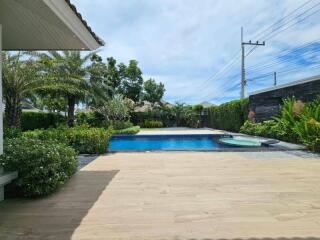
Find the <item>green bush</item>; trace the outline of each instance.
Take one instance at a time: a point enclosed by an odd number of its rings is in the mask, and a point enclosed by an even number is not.
[[[320,152],[320,96],[316,100],[310,103],[304,104],[300,101],[296,101],[295,98],[289,98],[285,100],[281,109],[279,116],[274,118],[274,120],[265,121],[261,123],[253,123],[248,121],[242,126],[240,131],[247,134],[275,138],[285,141],[304,144],[309,150]]]
[[[198,128],[200,127],[200,123],[199,114],[195,112],[191,111],[189,111],[186,116],[184,120],[185,122],[185,126],[187,127],[194,128]]]
[[[146,121],[146,120],[150,120],[161,121],[165,127],[171,127],[176,123],[175,118],[172,111],[172,108],[164,106],[160,107],[155,107],[152,111],[144,112],[131,112],[130,115],[130,121],[135,125],[140,125]]]
[[[22,136],[22,132],[21,129],[12,127],[10,128],[6,127],[5,126],[3,135],[4,139],[11,138],[17,138],[21,136]]]
[[[240,128],[240,132],[246,134],[259,136],[271,138],[276,138],[280,140],[284,140],[285,142],[285,136],[282,136],[282,134],[281,125],[279,124],[274,120],[269,120],[262,123],[253,123],[249,120],[244,123],[244,125]]]
[[[113,121],[111,124],[113,129],[115,130],[119,130],[126,129],[133,127],[133,123],[132,123],[129,121]]]
[[[91,128],[83,127],[79,126],[81,127],[76,127],[68,129],[67,132],[67,136],[69,143],[69,145],[73,147],[77,152],[82,153],[98,154],[105,153],[107,150],[108,145],[110,137],[112,136],[112,129],[110,128],[106,130],[107,129],[101,128]]]
[[[108,125],[109,124],[105,121],[104,116],[96,111],[92,111],[94,112],[77,112],[76,115],[76,124],[78,125],[82,125],[86,124],[90,126],[91,127],[104,127]]]
[[[248,114],[249,110],[248,105],[248,99],[243,100],[236,100],[222,104],[218,106],[213,106],[205,109],[205,125],[212,128],[236,132],[239,132],[240,128],[244,123],[247,119]]]
[[[45,141],[55,141],[60,143],[64,143],[74,148],[78,153],[89,154],[97,154],[106,153],[109,141],[112,134],[112,129],[110,128],[106,129],[102,128],[90,128],[86,126],[77,126],[72,128],[62,128],[42,130],[29,131],[24,133],[24,136]]]
[[[163,126],[163,125],[162,121],[156,120],[145,120],[144,122],[139,124],[141,127],[146,128],[162,128]]]
[[[116,130],[113,131],[114,134],[128,134],[126,135],[136,134],[140,131],[140,127],[138,126],[134,126],[129,128],[124,129]]]
[[[43,128],[42,130],[38,129],[31,131],[29,131],[23,132],[23,137],[25,137],[31,139],[35,139],[43,141],[49,141],[66,144],[66,145],[70,145],[70,143],[68,137],[68,133],[67,135],[68,128],[64,127],[61,127],[57,128],[51,128],[44,130]]]
[[[296,121],[293,130],[298,136],[300,142],[307,146],[310,150],[320,152],[320,96],[313,102],[305,105],[299,117],[299,121]]]
[[[198,128],[200,125],[200,113],[202,108],[197,105],[195,106],[190,106],[180,103],[176,103],[173,107],[163,106],[155,108],[151,111],[145,112],[135,112],[131,113],[131,118],[130,118],[133,123],[145,128],[149,128],[172,127],[187,127]]]
[[[63,116],[59,114],[52,113],[34,112],[27,112],[23,111],[21,117],[21,127],[22,131],[25,131],[37,129],[46,129],[52,127],[57,127],[58,125],[66,123],[66,118]]]
[[[0,163],[4,168],[5,170],[12,171],[18,171],[19,174],[18,179],[13,182],[13,186],[15,186],[16,191],[22,195],[28,197],[35,197],[44,196],[52,193],[68,179],[76,170],[77,166],[77,162],[75,158],[75,152],[71,147],[67,147],[66,145],[54,142],[37,140],[24,137],[21,138],[7,139],[4,144],[4,153],[0,158]]]

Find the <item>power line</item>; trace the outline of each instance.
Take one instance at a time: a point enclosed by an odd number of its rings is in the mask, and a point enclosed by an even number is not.
[[[280,31],[275,33],[275,34],[272,35],[265,39],[268,40],[272,38],[276,35],[277,35],[282,32],[299,23],[300,23],[306,19],[312,16],[320,11],[320,8],[310,14],[288,26]],[[320,1],[318,4],[315,5],[318,6],[320,5]],[[296,16],[298,17],[302,16],[301,14],[300,16]],[[313,6],[312,10],[314,8]]]
[[[311,46],[316,43],[319,43],[320,39],[319,39],[306,43],[301,44],[301,45],[289,48],[287,48],[277,53],[280,54],[282,54],[277,58],[286,56],[288,54],[293,54],[303,50]],[[261,63],[258,63],[248,68],[248,70],[253,70],[258,69],[261,65]],[[266,64],[268,64],[277,61],[275,60],[269,59],[273,61]],[[264,63],[267,60],[263,60]],[[272,58],[274,57],[273,55]]]
[[[283,22],[283,21],[294,13],[298,11],[298,10],[302,8],[311,2],[315,0],[308,0],[297,8],[292,11],[286,15],[282,18],[275,22],[275,23],[270,25],[270,26],[263,30],[259,32],[255,35],[252,37],[255,38],[260,39],[260,35],[261,35],[265,32],[266,32],[271,29],[278,24]]]
[[[268,63],[257,67],[252,69],[251,70],[250,68],[251,72],[264,71],[269,69],[280,64],[293,63],[297,63],[297,59],[296,58],[292,58],[285,61],[280,60],[282,59],[277,59],[272,61]],[[320,51],[320,47],[319,49],[306,52],[303,53],[298,56],[298,57],[302,58],[300,57],[314,56],[315,53],[319,53]],[[281,57],[286,57],[284,56],[283,56]]]
[[[292,11],[284,17],[279,20],[265,29],[261,31],[257,34],[255,36],[259,37],[265,32],[273,28],[279,24],[282,23],[281,25],[274,29],[270,32],[262,36],[267,38],[269,40],[280,33],[297,24],[300,23],[311,16],[318,12],[320,9],[318,9],[310,14],[299,20],[290,25],[283,29],[280,28],[282,28],[289,24],[293,21],[307,13],[319,5],[320,5],[320,3],[318,3],[309,8],[301,13],[289,19],[288,18],[301,9],[313,1],[314,0],[309,0]],[[231,61],[215,74],[207,79],[204,83],[203,85],[205,85],[211,81],[216,79],[223,73],[224,73],[234,65],[239,54],[239,51],[231,60]],[[257,46],[254,46],[244,57],[248,56],[255,50]]]
[[[266,42],[272,38],[282,32],[299,23],[312,16],[318,12],[320,11],[320,9],[318,9],[310,14],[299,20],[293,23],[285,28],[281,30],[281,29],[294,20],[295,20],[302,16],[316,7],[320,5],[320,2],[319,2],[293,18],[286,22],[284,24],[273,30],[269,33],[261,37],[263,40],[264,38]],[[256,47],[253,47],[248,53],[246,56],[248,56],[254,51]],[[296,9],[292,12],[291,13],[295,12],[303,6],[307,5],[305,4],[303,4],[303,5]],[[311,2],[312,0],[311,1],[309,0],[307,3]],[[270,27],[273,26],[272,24]],[[260,33],[259,35],[261,35]],[[278,31],[279,30],[281,31]],[[275,34],[272,34],[273,33]]]
[[[265,79],[271,76],[275,73],[271,72],[254,78],[249,79],[247,80],[251,82],[254,81],[261,79]],[[301,70],[301,67],[295,67],[291,68],[287,69],[287,68],[281,71],[277,71],[277,74],[280,74],[292,72],[299,70]],[[309,70],[318,68],[320,67],[320,63],[316,64],[315,64],[307,66],[303,66],[304,68],[308,68]],[[320,72],[320,69],[319,70]]]

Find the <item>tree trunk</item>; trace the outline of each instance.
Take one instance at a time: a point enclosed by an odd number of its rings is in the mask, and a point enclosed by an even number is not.
[[[73,127],[74,126],[75,116],[74,112],[75,110],[75,106],[76,100],[75,96],[70,95],[69,97],[68,95],[68,125],[69,127]]]
[[[21,105],[19,98],[15,97],[10,97],[12,98],[6,98],[5,109],[5,126],[8,127],[13,127],[20,128],[21,126],[21,108],[20,103]]]

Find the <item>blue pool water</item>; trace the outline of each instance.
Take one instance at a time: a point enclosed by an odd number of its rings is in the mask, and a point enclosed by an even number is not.
[[[231,148],[231,146],[223,144],[218,142],[218,139],[222,136],[214,135],[133,135],[129,136],[112,136],[109,147],[109,151],[129,151],[168,150],[214,150],[218,149]]]

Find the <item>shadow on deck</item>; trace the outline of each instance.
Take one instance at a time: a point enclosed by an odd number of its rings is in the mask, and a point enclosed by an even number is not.
[[[80,171],[74,175],[62,189],[51,196],[39,199],[9,199],[0,204],[0,240],[13,239],[71,239],[72,235],[99,197],[119,171],[113,170],[111,171]]]

